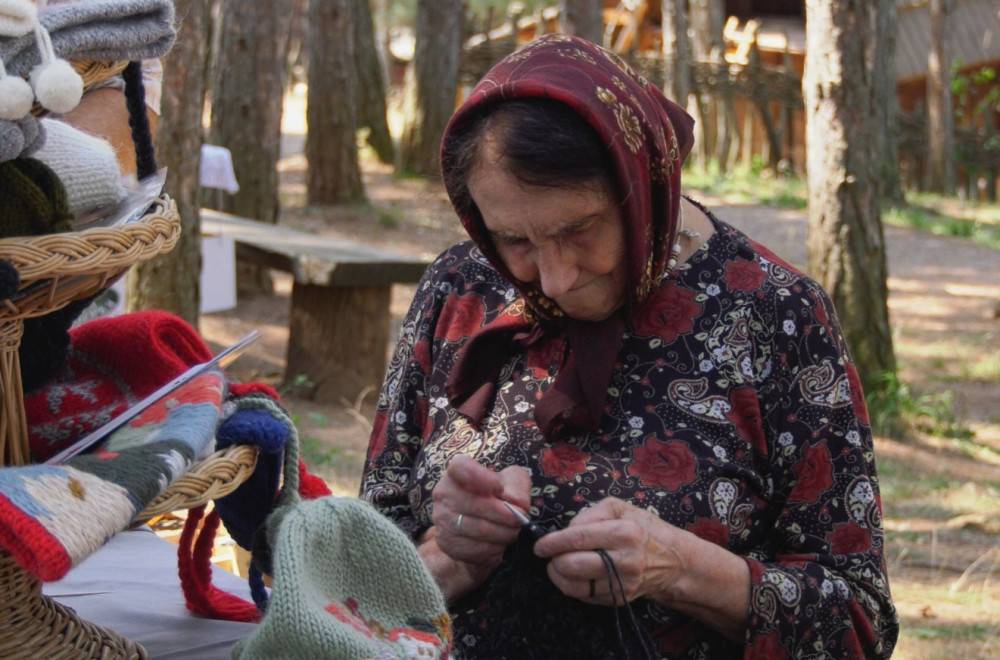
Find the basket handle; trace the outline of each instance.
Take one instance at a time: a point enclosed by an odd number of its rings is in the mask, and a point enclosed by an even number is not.
[[[149,120],[146,110],[144,85],[142,79],[141,62],[131,60],[122,73],[125,84],[126,107],[129,115],[129,124],[136,154],[137,178],[141,180],[157,171],[157,167]]]

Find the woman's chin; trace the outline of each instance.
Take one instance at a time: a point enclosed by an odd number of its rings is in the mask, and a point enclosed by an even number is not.
[[[578,321],[598,323],[605,320],[611,316],[619,307],[621,303],[595,304],[591,301],[581,300],[570,303],[557,301],[564,314],[569,318]]]

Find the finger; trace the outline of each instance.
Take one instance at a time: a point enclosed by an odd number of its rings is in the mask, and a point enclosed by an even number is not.
[[[431,513],[432,521],[441,531],[455,535],[493,543],[507,545],[515,541],[519,532],[519,523],[510,521],[511,514],[505,510],[499,514],[494,508],[501,502],[495,498],[473,498],[465,500],[435,500]],[[459,527],[459,520],[460,515],[462,519]]]
[[[458,487],[467,492],[482,495],[497,497],[501,496],[503,492],[503,485],[500,475],[479,464],[475,460],[463,455],[455,455],[449,463],[446,469],[446,476],[455,482]]]
[[[622,500],[612,497],[608,497],[582,510],[570,521],[570,525],[588,524],[601,521],[622,519],[628,517],[637,512],[641,512],[633,506]]]
[[[619,587],[615,584],[615,599],[611,598],[611,586],[608,570],[599,554],[595,552],[574,553],[575,556],[564,555],[549,563],[547,570],[549,578],[558,589],[567,596],[586,602],[597,604],[609,604],[613,602],[620,604],[624,601]]]
[[[525,468],[518,466],[513,466],[504,469],[498,473],[503,489],[500,498],[519,508],[526,513],[530,506],[530,497],[531,479],[530,474]]]
[[[640,541],[643,532],[633,520],[612,519],[579,524],[575,520],[567,528],[555,531],[544,536],[535,543],[534,551],[538,557],[549,558],[569,553],[629,547],[635,547]]]

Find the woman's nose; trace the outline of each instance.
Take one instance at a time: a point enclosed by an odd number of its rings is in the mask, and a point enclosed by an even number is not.
[[[571,289],[578,276],[578,269],[571,255],[565,250],[556,245],[550,245],[538,249],[536,266],[538,271],[539,285],[546,296],[554,299],[564,294]]]

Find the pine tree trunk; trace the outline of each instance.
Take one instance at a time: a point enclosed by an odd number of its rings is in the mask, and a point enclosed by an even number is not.
[[[719,162],[720,170],[725,168],[725,160],[719,161],[720,150],[728,150],[727,135],[724,128],[732,125],[727,116],[728,109],[721,95],[715,89],[698,90],[699,97],[697,106],[698,116],[696,117],[700,140],[696,140],[695,149],[697,157],[703,168],[707,168],[711,160]],[[703,65],[711,63],[717,67],[723,60],[724,46],[722,33],[725,10],[722,0],[690,0],[691,48],[694,62]]]
[[[360,201],[365,198],[358,159],[356,136],[358,121],[358,86],[355,60],[356,12],[354,0],[323,0],[309,2],[309,51],[306,155],[308,163],[307,184],[309,204],[332,204]]]
[[[686,107],[691,85],[690,80],[691,48],[688,36],[688,22],[686,4],[683,0],[662,0],[661,9],[663,63],[664,69],[664,82],[663,89],[667,97],[676,102],[682,107]]]
[[[357,3],[357,14],[355,39],[358,82],[358,126],[369,128],[367,141],[383,163],[390,164],[394,162],[394,147],[387,120],[386,85],[386,76],[378,49],[370,2],[365,1]]]
[[[889,2],[880,6],[877,18],[875,47],[875,59],[881,64],[873,73],[873,86],[874,109],[877,124],[875,152],[880,158],[877,172],[880,186],[880,200],[894,204],[901,204],[904,200],[900,177],[899,128],[899,108],[896,73],[896,49],[898,33],[896,2]]]
[[[211,3],[200,0],[175,0],[177,16],[181,17],[176,43],[163,61],[164,74],[160,116],[157,129],[157,148],[158,166],[168,168],[165,189],[177,204],[182,226],[179,241],[171,252],[136,266],[127,278],[127,306],[128,310],[161,309],[175,313],[193,326],[197,327],[200,302],[199,284],[201,265],[201,248],[199,215],[199,179],[200,153],[203,140],[202,109],[207,87],[207,65],[210,60],[208,49],[211,18]]]
[[[600,46],[603,41],[603,0],[561,0],[560,5],[561,29],[564,33],[576,35]]]
[[[416,49],[413,61],[412,89],[408,93],[409,103],[399,155],[399,169],[419,174],[436,175],[440,173],[439,154],[441,138],[455,106],[456,99],[463,14],[463,0],[418,0],[416,18]]]
[[[954,133],[954,114],[951,84],[950,14],[952,9],[952,0],[930,0],[929,4],[931,27],[930,51],[928,55],[927,96],[928,122],[928,164],[924,189],[935,192],[953,194],[956,186],[956,175],[953,155]]]
[[[850,0],[807,0],[807,43],[803,94],[806,112],[809,222],[808,247],[811,273],[832,298],[863,383],[869,387],[887,373],[895,373],[896,367],[887,307],[887,267],[877,171],[880,160],[875,134],[879,129],[872,85],[883,62],[876,61],[874,44],[878,14],[891,0],[857,3]]]
[[[279,212],[277,164],[280,154],[282,104],[287,70],[286,56],[295,4],[293,0],[270,0],[266,2],[246,2],[242,0],[222,0],[220,15],[220,49],[212,99],[210,142],[231,150],[234,169],[240,188],[238,193],[223,198],[222,210],[266,223],[277,223]]]

